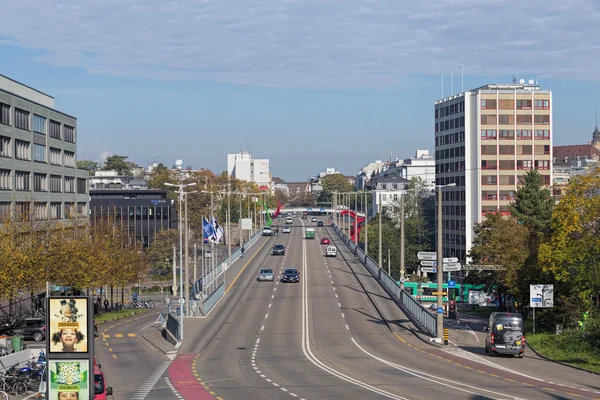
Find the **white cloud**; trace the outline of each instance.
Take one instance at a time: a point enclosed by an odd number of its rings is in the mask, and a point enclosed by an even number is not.
[[[75,6],[65,0],[4,0],[0,40],[40,51],[36,59],[53,65],[83,67],[92,73],[174,80],[206,80],[256,86],[319,88],[368,88],[383,89],[404,86],[413,74],[441,75],[464,65],[465,73],[484,76],[501,75],[518,75],[600,81],[600,45],[598,41],[600,10],[595,0],[548,0],[544,1],[488,0],[439,0],[432,2],[376,0],[252,0],[183,0],[168,2],[156,0],[86,0]]]

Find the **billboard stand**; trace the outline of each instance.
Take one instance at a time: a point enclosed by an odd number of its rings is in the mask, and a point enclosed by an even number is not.
[[[533,310],[533,334],[535,334],[535,312],[536,308],[553,308],[553,284],[538,284],[536,285],[530,285],[530,306]]]

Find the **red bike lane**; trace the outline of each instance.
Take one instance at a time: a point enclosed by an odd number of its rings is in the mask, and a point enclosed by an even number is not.
[[[186,400],[212,400],[216,398],[201,384],[201,380],[196,376],[192,370],[192,367],[195,360],[199,355],[197,354],[178,354],[169,367],[168,372],[171,382],[179,394]]]

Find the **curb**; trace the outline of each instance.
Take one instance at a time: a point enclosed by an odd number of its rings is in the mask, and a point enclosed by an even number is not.
[[[175,354],[178,352],[179,346],[182,344],[179,341],[177,345],[176,344],[174,350],[166,350],[162,348],[162,347],[145,335],[143,331],[147,328],[155,324],[156,323],[151,323],[153,324],[146,325],[141,328],[139,332],[142,337],[147,341],[154,346],[159,350],[165,354]]]
[[[133,312],[129,315],[120,316],[98,323],[98,325],[103,325],[107,323],[113,322],[119,320],[129,318],[134,316],[137,315],[148,313],[150,310],[146,311],[140,312],[137,313]]]
[[[563,365],[572,368],[589,373],[600,376],[600,373],[595,371],[590,370],[571,364],[561,361],[555,360],[544,355],[535,349],[527,342],[527,347],[533,351],[536,355],[548,361]]]

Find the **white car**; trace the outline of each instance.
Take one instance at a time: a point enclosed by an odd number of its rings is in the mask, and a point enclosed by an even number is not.
[[[291,218],[287,218],[286,220],[286,224],[293,224],[293,219]]]
[[[291,228],[287,226],[285,226],[284,228],[283,226],[282,233],[289,233],[291,232]]]
[[[317,222],[318,218],[317,220],[317,217],[313,217],[311,221],[313,222]]]
[[[272,231],[271,228],[267,227],[263,229],[263,231],[262,235],[265,236],[270,236],[272,235]]]
[[[336,257],[337,255],[337,250],[335,246],[328,246],[326,250],[326,257]]]

